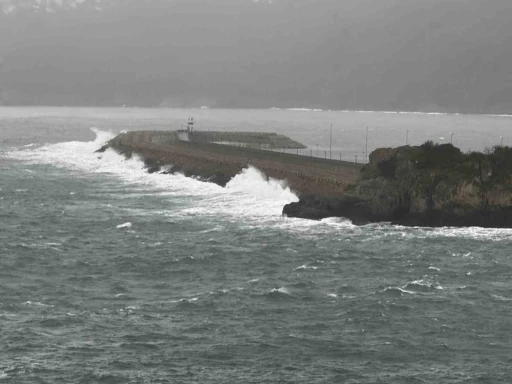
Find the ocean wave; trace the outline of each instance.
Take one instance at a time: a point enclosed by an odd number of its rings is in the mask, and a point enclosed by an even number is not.
[[[130,228],[132,227],[132,223],[130,222],[125,222],[127,223],[120,224],[116,226],[117,229],[121,229]]]
[[[312,108],[286,108],[286,110],[290,111],[307,112],[322,112],[323,110],[324,109]]]
[[[402,287],[403,291],[422,292],[430,292],[434,290],[443,290],[443,287],[437,282],[431,279],[427,278],[416,280],[409,282]]]
[[[39,302],[37,302],[27,301],[23,303],[23,305],[39,307],[54,307],[54,305],[46,304]]]
[[[387,287],[383,289],[376,292],[376,294],[379,294],[384,295],[388,297],[400,297],[404,295],[405,294],[412,294],[416,293],[412,291],[408,291],[402,288],[398,287]]]
[[[382,289],[374,293],[381,294],[391,297],[400,297],[406,294],[414,295],[417,294],[424,294],[431,293],[438,290],[443,290],[443,287],[436,281],[428,277],[424,277],[424,278],[411,281],[408,282],[402,286],[389,286]]]
[[[499,301],[505,302],[509,302],[512,301],[512,298],[508,298],[500,295],[496,295],[492,294],[491,297],[496,300]]]
[[[406,240],[455,238],[482,241],[494,241],[498,242],[507,241],[512,241],[512,228],[494,228],[472,227],[411,227],[396,225],[392,225],[389,223],[375,223],[359,227],[359,231],[364,230],[367,234],[369,229],[372,235],[364,241],[372,241],[389,238],[398,237]]]
[[[294,271],[301,270],[316,270],[319,268],[315,266],[312,266],[304,264],[300,266],[293,269]]]
[[[233,178],[224,188],[212,183],[206,183],[178,174],[167,174],[165,169],[158,173],[147,173],[143,161],[136,156],[127,159],[110,149],[100,154],[94,152],[116,135],[112,132],[91,128],[97,137],[89,142],[80,142],[76,141],[45,145],[35,148],[26,148],[9,152],[7,156],[33,164],[50,164],[77,172],[78,176],[97,177],[102,175],[115,176],[119,181],[142,187],[137,193],[158,194],[162,197],[175,197],[186,198],[191,204],[172,214],[184,216],[219,216],[235,217],[241,220],[250,219],[251,224],[255,218],[257,224],[264,224],[267,220],[282,221],[282,206],[298,199],[284,181],[268,178],[254,167],[247,168]],[[261,218],[268,219],[261,222]]]
[[[264,297],[274,300],[286,300],[295,299],[295,298],[286,287],[279,287],[278,288],[274,288],[263,294],[263,298]]]

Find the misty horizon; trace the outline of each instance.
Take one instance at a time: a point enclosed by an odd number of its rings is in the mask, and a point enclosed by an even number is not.
[[[512,26],[508,25],[512,11],[503,0],[496,0],[486,4],[465,0],[376,1],[238,0],[155,0],[142,3],[134,1],[25,1],[3,0],[0,6],[0,105],[131,106],[150,107],[271,108],[313,108],[337,110],[362,110],[491,113],[512,113],[512,91],[508,66],[512,58]]]

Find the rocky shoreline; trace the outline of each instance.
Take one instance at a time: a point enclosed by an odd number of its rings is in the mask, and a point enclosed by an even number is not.
[[[363,167],[356,183],[349,188],[344,195],[338,198],[324,198],[320,196],[301,196],[299,202],[288,204],[282,209],[285,216],[318,220],[329,217],[345,217],[357,225],[379,222],[387,222],[398,225],[411,226],[440,227],[444,226],[463,227],[512,228],[512,149],[507,147],[496,147],[486,153],[464,153],[450,144],[438,145],[428,142],[421,146],[377,149],[370,156],[370,163]]]
[[[364,225],[372,223],[389,223],[393,225],[398,225],[414,227],[473,227],[496,228],[512,228],[512,207],[505,207],[493,210],[475,210],[467,211],[463,214],[458,214],[450,211],[434,210],[427,212],[409,212],[391,211],[387,213],[378,213],[372,212],[371,208],[365,201],[346,198],[335,199],[331,198],[322,198],[314,195],[301,197],[299,201],[285,205],[283,209],[283,215],[290,217],[317,220],[333,217],[340,217],[348,219],[355,225]]]
[[[444,226],[465,227],[473,226],[503,228],[512,228],[512,147],[496,147],[484,153],[464,153],[450,144],[439,145],[429,142],[417,147],[380,148],[370,154],[369,163],[364,166],[296,155],[264,151],[256,149],[180,140],[175,132],[141,131],[120,134],[98,151],[111,148],[128,157],[137,154],[144,161],[147,172],[182,173],[187,176],[224,186],[243,169],[253,165],[268,177],[287,181],[289,186],[299,197],[299,201],[284,206],[282,214],[289,217],[319,220],[330,217],[342,217],[350,220],[357,225],[379,222],[387,222],[398,225],[436,227]]]

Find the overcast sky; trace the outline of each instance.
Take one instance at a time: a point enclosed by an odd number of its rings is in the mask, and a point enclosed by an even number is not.
[[[481,111],[508,110],[512,105],[512,81],[510,74],[512,51],[512,2],[503,0],[274,0],[61,0],[0,0],[0,63],[0,100],[6,104],[72,104],[115,105],[119,104],[185,106],[203,105],[233,107],[307,106],[340,109],[383,109]]]

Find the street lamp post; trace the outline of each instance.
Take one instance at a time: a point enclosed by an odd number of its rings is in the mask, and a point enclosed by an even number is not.
[[[454,132],[451,132],[450,135],[450,144],[454,145],[453,144],[453,138]]]
[[[364,156],[367,160],[368,156],[368,130],[369,130],[368,126],[366,126],[366,130],[365,145],[365,154]],[[363,161],[364,163],[364,158]]]
[[[330,130],[330,141],[329,146],[330,152],[329,150],[330,154],[330,158],[332,161],[332,132],[333,126],[331,123]]]
[[[502,136],[500,136],[501,141],[500,146],[503,147],[503,143],[504,137]]]
[[[316,143],[316,157],[320,156],[319,155],[318,143],[317,145]]]
[[[406,132],[406,140],[405,145],[407,146],[408,145],[408,141],[409,129],[407,129]]]

